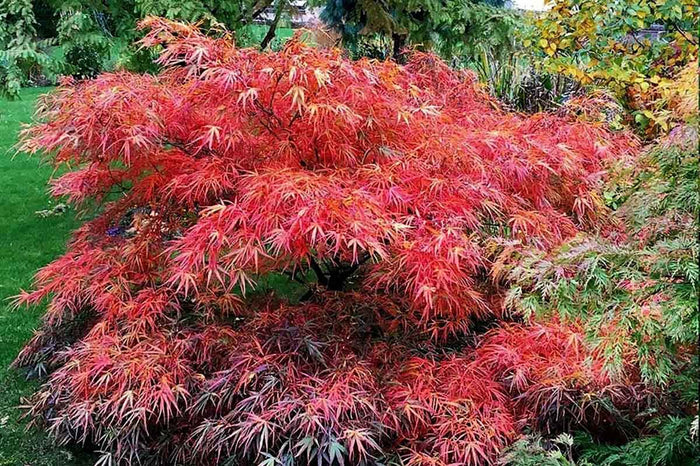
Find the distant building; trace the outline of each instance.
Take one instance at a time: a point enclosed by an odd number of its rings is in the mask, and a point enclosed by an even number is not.
[[[510,0],[506,2],[507,7],[508,6],[515,9],[535,11],[543,11],[549,8],[549,5],[546,5],[546,0]]]
[[[284,16],[291,23],[290,25],[295,28],[300,27],[314,27],[319,21],[319,16],[320,8],[308,8],[306,0],[290,0],[291,14]],[[269,24],[273,20],[275,13],[274,7],[269,7],[255,20],[259,23]]]

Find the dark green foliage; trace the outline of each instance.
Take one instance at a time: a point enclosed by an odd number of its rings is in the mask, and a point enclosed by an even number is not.
[[[515,442],[502,457],[501,464],[511,466],[697,466],[700,462],[700,449],[697,444],[698,418],[689,416],[683,417],[666,416],[651,420],[646,435],[619,446],[602,444],[594,440],[589,434],[579,433],[573,438],[567,434],[563,434],[554,439],[548,440],[533,436],[528,436]]]
[[[93,78],[103,70],[105,57],[108,51],[99,44],[87,44],[76,44],[68,47],[65,51],[65,60],[66,64],[64,73],[79,79]]]
[[[157,68],[151,63],[152,54],[121,45],[138,39],[137,22],[147,16],[156,15],[172,19],[201,23],[204,27],[220,31],[222,25],[240,38],[239,43],[251,46],[265,45],[275,47],[290,34],[281,27],[295,8],[288,0],[244,0],[233,2],[222,2],[210,0],[43,0],[36,2],[25,0],[0,0],[0,94],[16,97],[21,86],[40,83],[51,84],[56,73],[82,78],[95,76],[98,72],[112,69],[115,62],[128,69],[141,72],[156,72]],[[273,26],[262,26],[253,23],[268,8],[272,8],[278,20]],[[60,59],[54,59],[46,53],[47,45],[58,43],[63,53],[59,53]],[[121,49],[124,55],[116,56],[114,49]],[[258,35],[261,26],[265,31]],[[49,36],[51,40],[39,40]]]
[[[34,0],[32,2],[36,23],[37,34],[39,38],[53,38],[57,36],[57,29],[58,13],[54,7],[52,0]]]
[[[250,12],[247,8],[252,2],[225,2],[208,0],[202,1],[182,0],[134,0],[134,7],[139,18],[151,15],[191,22],[203,22],[209,26],[220,23],[231,29],[236,29]]]
[[[365,57],[374,59],[385,60],[391,58],[392,48],[392,43],[391,39],[380,33],[370,33],[372,34],[361,35],[354,38],[355,40],[347,41],[343,44],[352,59],[358,59]]]
[[[155,62],[157,55],[152,49],[142,48],[130,45],[122,51],[117,67],[119,68],[138,73],[145,73],[154,74],[159,71],[159,67]]]
[[[236,34],[259,17],[268,8],[281,9],[281,16],[286,17],[293,9],[288,1],[260,0],[243,0],[234,2],[207,0],[108,0],[104,1],[86,0],[58,0],[54,3],[60,15],[59,36],[63,26],[78,34],[64,35],[64,40],[95,41],[87,35],[97,34],[106,39],[116,38],[124,42],[130,42],[137,38],[136,23],[147,16],[158,16],[170,19],[202,24],[204,28],[212,28],[221,29],[221,25]]]
[[[451,0],[445,1],[429,0],[397,1],[351,0],[317,0],[311,4],[323,6],[321,20],[342,34],[344,42],[351,48],[362,50],[355,44],[365,42],[367,37],[378,33],[389,41],[382,55],[372,51],[371,56],[384,55],[399,58],[404,47],[409,46],[434,50],[445,58],[460,61],[465,57],[474,56],[478,45],[496,48],[504,51],[511,50],[513,45],[513,29],[518,21],[517,13],[497,7],[503,5],[501,1],[483,2],[464,0]]]
[[[61,64],[61,73],[78,79],[91,78],[95,76],[104,69],[109,53],[109,49],[112,44],[108,37],[109,29],[103,12],[86,8],[80,0],[61,1],[59,12],[60,18],[57,29],[59,43],[64,49],[64,59]]]
[[[47,71],[50,59],[45,50],[49,43],[48,41],[41,41],[37,39],[36,23],[31,1],[27,0],[0,0],[0,96],[15,98],[19,95],[19,88],[33,81],[38,81]]]
[[[697,417],[680,417],[666,416],[651,421],[648,427],[653,431],[653,435],[648,435],[631,441],[621,446],[602,445],[591,440],[590,436],[584,435],[577,437],[577,446],[583,450],[582,459],[593,465],[602,466],[697,466],[700,462],[700,449],[697,442]]]

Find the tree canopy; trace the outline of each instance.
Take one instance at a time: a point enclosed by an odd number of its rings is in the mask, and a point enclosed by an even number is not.
[[[338,50],[318,50],[292,39],[280,52],[236,48],[228,36],[205,35],[189,25],[149,17],[143,45],[163,47],[160,74],[142,75],[121,72],[63,86],[43,100],[35,124],[23,133],[22,149],[46,154],[52,163],[70,168],[52,183],[52,193],[93,212],[94,217],[75,232],[66,254],[38,272],[34,289],[18,296],[18,303],[49,302],[43,326],[17,359],[17,364],[50,374],[29,405],[35,422],[45,423],[59,441],[96,444],[107,463],[209,464],[226,461],[248,464],[370,464],[374,462],[477,465],[494,461],[523,428],[553,431],[594,424],[610,426],[605,433],[621,435],[605,402],[622,414],[656,406],[655,390],[644,386],[634,347],[621,349],[631,356],[617,372],[608,370],[604,356],[588,343],[580,323],[555,320],[525,321],[504,311],[505,286],[495,254],[509,241],[549,250],[580,232],[615,228],[597,192],[606,161],[635,153],[635,138],[563,115],[509,113],[483,91],[470,72],[452,70],[434,55],[414,51],[404,67],[391,61],[349,60]],[[265,291],[265,283],[285,279],[294,284],[286,296]]]

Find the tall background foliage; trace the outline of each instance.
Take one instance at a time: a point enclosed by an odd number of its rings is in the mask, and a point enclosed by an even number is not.
[[[140,71],[156,71],[152,63],[155,54],[130,45],[139,37],[136,25],[139,20],[149,15],[156,15],[167,18],[199,23],[208,28],[226,28],[234,34],[239,44],[269,46],[279,33],[278,29],[296,9],[294,2],[286,0],[247,0],[228,2],[189,0],[180,1],[160,0],[95,1],[91,0],[3,0],[0,5],[0,90],[6,97],[16,97],[19,87],[31,84],[39,78],[45,83],[58,75],[69,75],[79,78],[90,78],[102,71],[119,66]],[[264,30],[261,36],[251,25],[266,12],[272,11],[274,18],[269,24],[258,26]]]
[[[475,54],[476,47],[487,46],[512,50],[513,28],[517,21],[517,13],[503,9],[494,9],[493,6],[503,6],[503,1],[486,1],[458,0],[438,1],[434,0],[392,1],[387,2],[368,0],[353,1],[331,0],[316,0],[315,4],[323,7],[321,17],[326,24],[339,31],[346,46],[359,53],[369,48],[368,42],[374,41],[378,47],[373,53],[381,57],[390,56],[399,60],[404,48],[410,46],[426,50],[434,50],[446,58],[457,58]]]
[[[673,116],[667,104],[668,95],[674,85],[673,77],[698,55],[698,3],[694,0],[645,0],[633,1],[617,0],[604,2],[588,0],[558,0],[551,3],[552,8],[527,23],[527,31],[524,36],[524,45],[533,47],[538,53],[539,64],[546,70],[568,76],[585,85],[601,85],[612,90],[617,98],[625,105],[644,134],[651,137],[669,130]]]
[[[44,49],[49,45],[49,41],[39,41],[37,35],[37,24],[35,19],[31,0],[1,0],[0,5],[0,94],[15,96],[22,85],[26,85],[33,79],[44,73],[50,60]]]

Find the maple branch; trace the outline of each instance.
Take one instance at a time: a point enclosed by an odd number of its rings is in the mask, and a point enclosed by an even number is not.
[[[684,37],[687,41],[693,45],[698,45],[696,41],[686,35],[685,31],[684,31],[675,23],[671,24],[673,25],[674,29]]]
[[[274,87],[271,93],[268,105],[271,109],[274,101],[274,98],[278,90],[279,84],[283,76],[280,72],[277,76]]]
[[[331,263],[326,262],[326,266],[329,271],[327,287],[332,290],[338,291],[342,290],[347,279],[357,271],[361,265],[368,261],[371,257],[369,253],[365,253],[357,262],[348,266],[340,264],[336,266],[331,260]]]
[[[328,278],[313,257],[313,256],[309,255],[309,263],[312,269],[315,273],[317,277],[319,283],[325,286],[328,284]]]
[[[115,178],[111,168],[109,165],[106,165],[107,172],[113,184],[112,186],[116,186],[117,187],[121,190],[121,194],[125,194],[128,190],[127,189],[122,183],[121,181]]]
[[[278,127],[282,128],[284,126],[281,119],[275,114],[273,110],[264,107],[256,100],[254,103],[256,106],[258,108],[270,118],[274,118],[277,123]]]
[[[267,123],[256,113],[249,113],[249,116],[250,115],[256,119],[264,128],[267,132],[278,140],[281,140],[281,138],[277,133],[273,131]]]
[[[296,111],[290,120],[289,125],[288,123],[287,128],[291,128],[291,127],[296,120],[297,119],[300,117],[300,112],[298,111]]]
[[[183,152],[187,155],[192,157],[196,157],[196,155],[189,151],[184,143],[180,142],[172,141],[165,139],[164,138],[161,142],[162,144],[167,146],[168,145],[172,147],[176,148]]]

